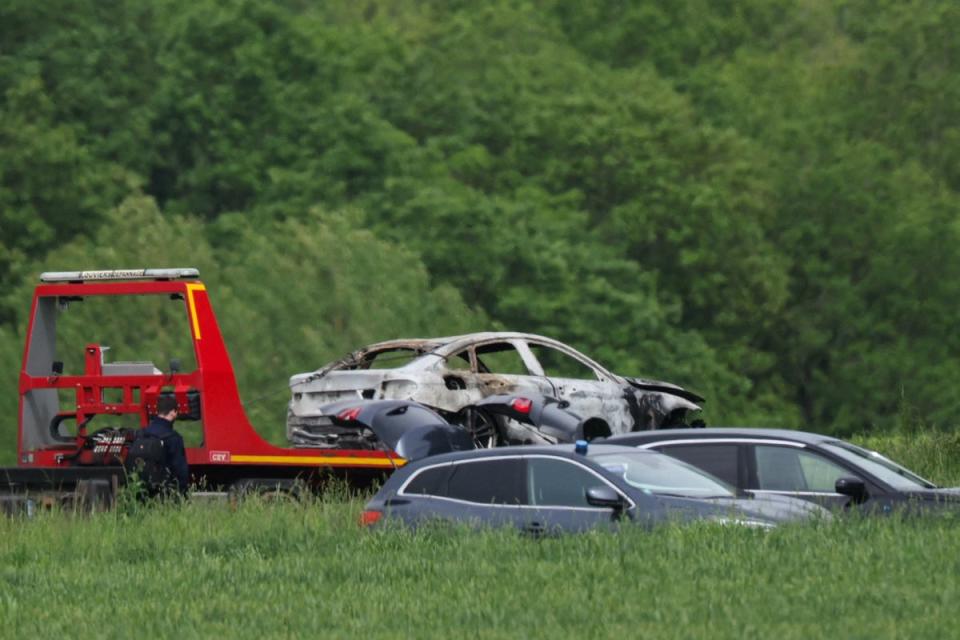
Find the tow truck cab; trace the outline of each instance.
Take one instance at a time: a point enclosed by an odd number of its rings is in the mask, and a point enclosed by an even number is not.
[[[72,469],[78,478],[80,469],[119,469],[135,430],[147,424],[161,395],[173,394],[179,404],[178,430],[184,432],[192,481],[219,488],[242,482],[302,479],[315,484],[332,475],[365,484],[404,462],[389,451],[308,451],[274,446],[263,439],[251,425],[242,406],[231,362],[205,287],[194,268],[60,272],[44,273],[35,289],[19,381],[18,468],[50,471]],[[111,360],[111,345],[86,340],[110,322],[112,307],[133,299],[141,314],[165,313],[164,335],[144,338],[125,313],[122,328],[113,330],[144,343],[153,340],[159,352],[175,351],[176,358],[163,362],[151,360]],[[66,477],[71,474],[45,474],[44,478]]]

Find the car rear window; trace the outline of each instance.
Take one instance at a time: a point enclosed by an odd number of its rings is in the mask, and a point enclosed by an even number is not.
[[[656,449],[663,453],[699,468],[733,486],[738,486],[738,456],[739,446],[735,444],[681,444],[664,446]]]
[[[388,369],[399,368],[420,357],[420,351],[409,348],[395,348],[385,350],[370,352],[364,356],[363,360],[354,367],[349,368],[370,369]]]
[[[444,466],[428,468],[418,473],[406,486],[403,491],[408,494],[412,494],[441,496],[446,496],[447,492],[447,481],[450,470],[449,464]]]

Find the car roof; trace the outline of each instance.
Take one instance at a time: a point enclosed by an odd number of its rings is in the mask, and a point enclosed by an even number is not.
[[[411,348],[426,351],[432,351],[449,348],[450,350],[473,343],[500,340],[531,340],[559,346],[576,351],[573,347],[557,340],[537,334],[518,332],[480,332],[451,336],[427,338],[417,338],[395,339],[371,344],[356,350],[360,352],[374,351],[393,348]]]
[[[473,459],[495,458],[499,457],[521,455],[546,455],[569,458],[578,458],[583,456],[575,452],[575,444],[558,444],[556,445],[521,445],[452,452],[430,456],[405,465],[404,469],[418,468],[427,464],[445,463]],[[637,452],[634,447],[611,444],[589,444],[587,458],[594,454]]]
[[[796,430],[741,427],[712,427],[707,428],[666,429],[617,435],[604,439],[604,443],[615,444],[626,441],[635,444],[646,442],[654,442],[672,440],[697,440],[721,438],[750,438],[787,440],[810,445],[839,441],[840,440],[832,436]]]

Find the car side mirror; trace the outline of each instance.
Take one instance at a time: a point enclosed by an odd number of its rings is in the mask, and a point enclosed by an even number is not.
[[[839,494],[848,496],[852,498],[853,502],[858,503],[865,501],[868,496],[864,481],[858,478],[850,477],[842,477],[837,480],[835,484],[835,492]]]
[[[612,508],[618,512],[622,510],[624,505],[622,497],[615,490],[608,486],[595,486],[587,489],[586,494],[587,503],[592,506],[599,507]]]

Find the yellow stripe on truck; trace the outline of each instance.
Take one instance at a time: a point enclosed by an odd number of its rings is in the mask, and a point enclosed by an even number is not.
[[[256,455],[241,455],[233,454],[230,462],[239,463],[299,464],[303,465],[384,467],[389,468],[403,466],[407,461],[402,458],[391,459],[375,457],[348,457],[326,456],[278,456]]]
[[[195,340],[200,340],[201,336],[194,297],[194,291],[205,291],[205,285],[198,283],[188,283],[186,285],[188,296],[188,303],[194,336]]]

